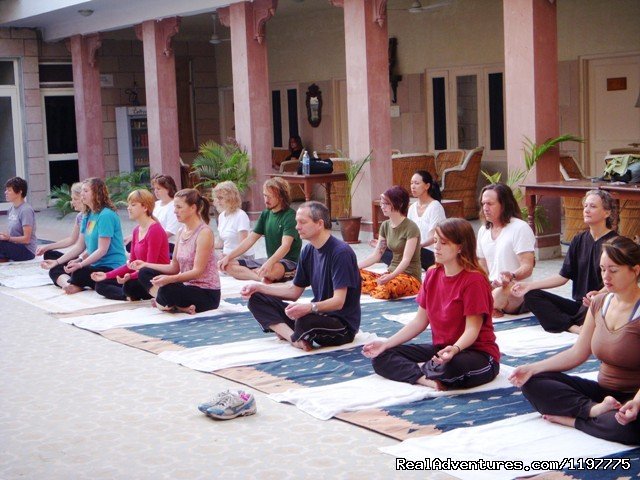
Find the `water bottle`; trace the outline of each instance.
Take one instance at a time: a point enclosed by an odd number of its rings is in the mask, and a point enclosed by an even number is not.
[[[307,151],[305,151],[303,156],[302,163],[302,171],[303,175],[309,175],[310,173],[310,158]]]

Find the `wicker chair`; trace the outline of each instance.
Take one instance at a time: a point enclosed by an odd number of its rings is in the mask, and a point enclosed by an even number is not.
[[[340,182],[332,182],[331,193],[331,218],[336,218],[343,217],[345,213],[346,184],[345,180]],[[346,158],[331,158],[333,165],[333,172],[338,173],[346,171],[347,165],[349,164],[350,160]]]
[[[625,201],[620,201],[619,209],[618,234],[634,239],[640,232],[640,201],[627,200]],[[634,147],[625,147],[608,150],[607,157],[614,155],[640,154],[640,148]]]
[[[281,161],[279,173],[297,173],[300,162],[296,160]],[[297,184],[290,184],[290,194],[292,202],[296,201],[305,201],[305,196],[304,191],[301,185]]]
[[[275,170],[279,170],[281,163],[289,156],[290,152],[288,148],[279,148],[275,147],[277,148],[272,148],[272,168]]]
[[[562,204],[565,222],[562,238],[562,242],[570,243],[574,236],[587,228],[583,220],[583,212],[582,199],[574,197],[562,197]],[[564,180],[579,179],[584,179],[586,178],[580,167],[572,155],[560,155],[560,170]]]
[[[436,177],[439,182],[442,177],[443,173],[446,169],[459,166],[463,161],[465,157],[465,152],[462,150],[445,150],[438,153],[435,160]]]
[[[477,219],[479,214],[477,203],[477,198],[476,191],[478,179],[484,147],[477,147],[467,153],[462,164],[449,168],[443,170],[440,184],[443,199],[462,199],[464,208],[464,215],[467,220]]]
[[[411,178],[416,170],[427,170],[435,179],[435,155],[428,153],[413,153],[411,154],[396,154],[392,155],[392,179],[393,185],[399,185],[410,191]]]

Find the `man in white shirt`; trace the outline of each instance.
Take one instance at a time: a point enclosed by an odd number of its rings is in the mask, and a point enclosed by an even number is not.
[[[511,292],[511,288],[516,281],[523,281],[531,276],[535,262],[534,250],[535,246],[535,236],[529,225],[521,219],[520,209],[510,187],[502,183],[486,185],[482,190],[481,197],[482,212],[485,218],[485,223],[478,232],[477,253],[480,263],[488,274],[493,289],[494,307],[494,317],[498,317],[506,313],[524,313],[523,299],[515,296]]]

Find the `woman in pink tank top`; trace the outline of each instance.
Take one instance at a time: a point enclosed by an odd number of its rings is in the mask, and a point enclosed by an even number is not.
[[[220,282],[214,250],[214,234],[208,227],[210,202],[195,189],[183,189],[176,193],[174,199],[175,213],[178,221],[184,225],[178,235],[172,261],[169,265],[153,264],[137,260],[130,264],[130,268],[139,270],[139,280],[156,302],[158,309],[171,311],[176,310],[192,314],[198,312],[215,309],[220,305]]]

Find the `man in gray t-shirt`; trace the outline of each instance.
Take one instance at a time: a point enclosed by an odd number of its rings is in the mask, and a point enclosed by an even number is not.
[[[28,187],[26,181],[19,177],[13,177],[8,180],[5,185],[5,199],[12,204],[8,213],[7,232],[0,233],[0,262],[13,261],[21,261],[30,260],[35,257],[37,239],[36,236],[35,213],[33,209],[25,200]]]

